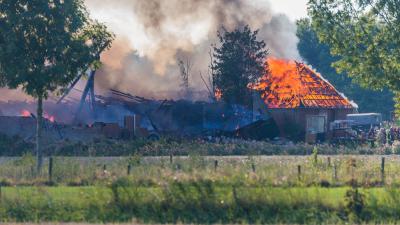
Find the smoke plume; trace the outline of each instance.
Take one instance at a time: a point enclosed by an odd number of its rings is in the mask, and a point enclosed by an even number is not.
[[[177,58],[189,59],[193,65],[190,78],[190,84],[194,91],[207,90],[198,73],[202,72],[203,76],[207,76],[207,71],[210,60],[209,53],[211,44],[217,43],[217,32],[223,25],[228,31],[248,24],[254,29],[260,29],[259,38],[266,42],[271,54],[277,57],[300,59],[296,46],[297,42],[295,24],[289,20],[286,16],[274,14],[267,0],[248,1],[244,0],[171,0],[167,1],[163,0],[85,0],[92,15],[100,21],[105,22],[117,36],[112,48],[101,57],[104,64],[97,78],[97,84],[100,90],[115,88],[142,96],[160,98],[174,98],[179,97],[180,80],[177,64]]]
[[[201,72],[205,79],[208,80],[208,68],[210,61],[209,53],[211,44],[217,43],[217,32],[223,25],[228,31],[248,24],[253,29],[260,29],[259,38],[266,42],[271,54],[277,57],[296,59],[300,58],[296,47],[297,41],[295,24],[283,15],[274,14],[268,0],[145,0],[84,0],[93,18],[105,23],[116,36],[111,49],[101,55],[103,66],[96,76],[96,92],[102,94],[110,88],[114,88],[137,95],[159,99],[166,98],[181,98],[181,84],[177,62],[178,58],[191,61],[192,66],[189,80],[193,99],[207,98],[206,88],[199,74]],[[0,90],[1,99],[31,99],[19,91],[13,92]],[[85,84],[81,82],[78,88],[82,89]]]

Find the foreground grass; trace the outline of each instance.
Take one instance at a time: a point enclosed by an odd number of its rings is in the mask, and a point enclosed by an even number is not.
[[[128,222],[135,221],[141,223],[285,223],[307,224],[312,223],[340,223],[353,222],[392,223],[400,221],[400,191],[392,188],[379,188],[359,189],[360,199],[347,196],[351,188],[347,187],[334,188],[302,187],[283,188],[279,187],[251,187],[217,186],[208,181],[187,183],[177,182],[160,187],[139,187],[132,185],[125,180],[121,180],[108,187],[10,187],[2,188],[0,207],[0,222],[43,222],[47,221],[70,222]],[[359,208],[353,206],[358,204]]]
[[[393,223],[400,222],[400,156],[386,156],[384,170],[382,170],[382,156],[323,156],[315,154],[308,156],[274,156],[212,157],[193,154],[186,157],[145,157],[137,155],[113,158],[103,157],[54,157],[51,178],[48,173],[49,159],[40,177],[31,173],[34,166],[34,157],[29,155],[19,158],[0,158],[0,222],[53,222],[136,223],[223,223],[314,224],[327,223],[331,224],[352,223]]]
[[[184,157],[173,157],[172,161],[167,157],[144,157],[135,155],[130,157],[54,157],[51,179],[49,175],[49,161],[47,157],[41,176],[36,176],[33,172],[35,165],[34,156],[27,156],[19,158],[0,158],[0,186],[23,186],[46,185],[79,186],[109,185],[117,179],[129,177],[141,186],[150,187],[159,187],[166,183],[174,181],[212,180],[216,183],[253,187],[255,186],[286,187],[301,186],[305,187],[314,186],[335,187],[352,185],[356,180],[358,186],[367,187],[379,187],[383,185],[383,181],[387,185],[400,187],[400,156],[385,156],[385,166],[382,174],[382,156],[270,156],[214,157],[195,155]]]

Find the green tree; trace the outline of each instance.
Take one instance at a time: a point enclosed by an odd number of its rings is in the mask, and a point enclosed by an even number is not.
[[[297,21],[297,35],[299,39],[298,46],[299,53],[306,62],[311,65],[341,92],[345,94],[349,99],[353,100],[358,104],[360,112],[381,112],[387,119],[390,115],[389,112],[394,110],[393,94],[385,88],[384,90],[378,90],[376,91],[360,87],[360,85],[352,81],[352,78],[348,77],[345,73],[338,74],[331,64],[339,60],[341,56],[332,56],[330,52],[330,47],[326,44],[320,42],[316,33],[311,24],[311,19],[305,18]]]
[[[214,88],[215,88],[221,91],[223,100],[229,103],[233,103],[247,105],[251,104],[251,92],[248,88],[248,84],[255,82],[266,73],[267,64],[266,63],[266,57],[268,53],[265,42],[257,40],[258,30],[252,31],[249,26],[246,26],[242,29],[235,29],[234,31],[230,32],[223,28],[218,34],[220,45],[214,47],[213,59],[211,67],[212,71],[213,81]]]
[[[395,98],[397,105],[400,103],[400,81],[399,77],[400,67],[400,36],[398,35],[400,28],[400,13],[400,2],[397,0],[361,0],[357,1],[349,0],[309,0],[308,7],[308,11],[311,18],[313,26],[317,33],[320,41],[329,45],[334,56],[340,56],[333,65],[340,73],[344,72],[363,87],[379,90],[387,88],[395,93]]]
[[[87,11],[82,0],[0,0],[0,85],[9,88],[21,88],[28,94],[37,99],[37,133],[36,137],[37,167],[39,173],[42,163],[41,141],[43,117],[43,101],[51,93],[69,85],[79,74],[85,72],[90,66],[98,65],[99,54],[105,49],[110,47],[113,35],[108,33],[104,25],[90,19]]]

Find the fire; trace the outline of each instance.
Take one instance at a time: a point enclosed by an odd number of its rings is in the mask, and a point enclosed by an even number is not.
[[[49,115],[46,111],[43,116],[44,118],[48,120],[52,123],[56,122],[55,121],[55,117],[51,115]]]
[[[20,115],[23,117],[31,117],[31,113],[27,110],[25,109],[21,111]]]
[[[288,108],[305,107],[348,108],[352,107],[351,103],[337,92],[333,86],[305,64],[290,60],[287,60],[272,58],[267,59],[269,72],[256,85],[252,85],[251,88],[262,91],[261,96],[262,98],[269,108]]]
[[[43,117],[44,118],[48,120],[53,123],[55,122],[55,116],[51,115],[46,112],[44,112]],[[23,117],[30,117],[32,116],[31,112],[25,109],[21,111],[20,115]]]
[[[222,99],[222,91],[220,89],[216,88],[215,91],[214,96],[215,94],[215,98],[218,102],[219,101]]]

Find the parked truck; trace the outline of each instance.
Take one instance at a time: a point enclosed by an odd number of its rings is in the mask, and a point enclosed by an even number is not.
[[[382,122],[382,115],[379,113],[360,113],[358,114],[348,114],[345,120],[336,120],[330,124],[330,128],[333,134],[332,141],[335,143],[353,143],[355,144],[367,142],[374,142],[377,130],[381,127]]]

